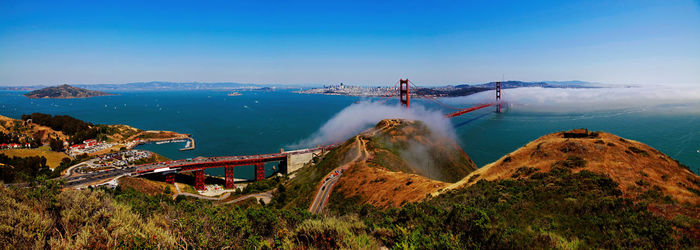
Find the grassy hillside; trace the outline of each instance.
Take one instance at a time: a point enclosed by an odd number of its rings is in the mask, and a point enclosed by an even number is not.
[[[548,172],[542,172],[514,180],[480,181],[468,187],[453,190],[425,201],[382,210],[370,205],[359,205],[347,208],[346,213],[332,216],[310,214],[303,208],[275,208],[271,205],[249,203],[244,206],[222,205],[187,197],[179,197],[175,200],[158,192],[161,187],[155,184],[152,197],[130,188],[119,188],[115,190],[63,190],[50,182],[31,188],[8,188],[0,186],[0,244],[14,248],[218,248],[335,249],[339,248],[374,249],[384,246],[396,249],[459,249],[482,248],[516,249],[529,248],[649,248],[657,249],[698,247],[699,239],[688,233],[699,221],[680,216],[670,219],[656,215],[644,205],[622,197],[618,184],[608,177],[587,171],[574,172],[567,168],[557,167]]]
[[[380,166],[388,170],[396,172],[402,172],[421,175],[431,179],[446,182],[456,182],[477,168],[473,162],[455,141],[432,131],[423,122],[395,119],[388,119],[379,122],[375,127],[360,134],[367,140],[366,148],[374,157],[368,161],[374,165]]]
[[[607,175],[619,184],[625,197],[634,198],[652,189],[659,189],[665,194],[680,202],[686,202],[696,205],[700,205],[700,177],[670,157],[642,143],[602,132],[591,132],[582,129],[572,131],[562,132],[546,135],[501,158],[497,161],[487,165],[469,175],[455,186],[472,184],[479,180],[488,180],[522,178],[537,172],[544,172],[556,167],[563,167],[568,168],[575,172],[586,170]]]
[[[286,185],[284,195],[285,199],[276,199],[279,205],[288,208],[308,208],[313,200],[314,195],[319,184],[327,174],[337,167],[345,163],[347,155],[354,141],[349,140],[337,148],[332,150],[323,157],[314,159],[314,163],[297,171],[294,178]]]
[[[46,150],[38,149],[7,149],[3,150],[0,150],[0,154],[3,154],[9,157],[26,157],[37,156],[41,157],[42,156],[47,158],[46,165],[53,169],[59,166],[64,158],[68,158],[70,160],[74,160],[69,156],[62,152],[58,152]]]
[[[656,163],[657,153],[639,143],[602,133],[559,133],[546,136],[544,141],[535,141],[533,148],[515,152],[482,170],[483,175],[472,174],[449,188],[419,187],[430,183],[449,185],[420,175],[390,170],[370,162],[377,148],[370,148],[372,137],[389,128],[382,126],[355,137],[299,171],[287,185],[278,184],[274,199],[269,204],[249,203],[229,205],[186,197],[171,199],[163,182],[137,179],[125,179],[125,184],[115,190],[62,190],[60,186],[50,181],[26,188],[8,188],[0,185],[0,244],[14,248],[176,248],[376,249],[383,247],[395,249],[456,249],[491,248],[508,249],[539,248],[573,249],[604,248],[684,249],[700,247],[700,209],[691,196],[673,195],[671,185],[646,187],[660,173],[673,170],[677,175],[658,178],[676,182],[676,188],[691,188],[681,177],[696,185],[692,176],[684,176],[681,165],[642,165]],[[311,214],[306,211],[319,182],[332,170],[339,166],[351,166],[339,181],[330,205],[331,213],[320,215]],[[600,172],[604,164],[596,162],[609,158],[591,149],[597,145],[612,147],[628,147],[620,153],[651,158],[636,162],[618,155],[612,158],[625,165],[610,165],[620,169],[608,173]],[[617,174],[631,179],[639,164],[645,167],[642,181],[618,179]],[[384,206],[371,195],[389,198],[392,202],[404,199],[398,206]],[[438,195],[409,201],[406,197],[441,189]],[[353,182],[369,188],[345,193]],[[630,192],[626,182],[633,182],[641,188]],[[548,163],[547,168],[539,167],[538,162]],[[532,163],[525,167],[510,163]],[[529,161],[522,153],[539,160]],[[586,158],[587,153],[598,158]],[[610,155],[621,152],[609,150]]]
[[[335,169],[342,167],[346,170],[335,185],[330,197],[330,207],[343,207],[347,205],[368,203],[382,208],[400,206],[408,202],[415,202],[423,199],[429,194],[447,186],[447,183],[440,180],[456,181],[476,169],[475,165],[454,141],[433,132],[421,122],[396,119],[387,119],[380,122],[375,126],[350,139],[319,160],[318,165],[300,170],[286,188],[290,202],[287,206],[309,206],[323,179]]]

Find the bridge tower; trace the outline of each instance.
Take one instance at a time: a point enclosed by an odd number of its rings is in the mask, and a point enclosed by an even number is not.
[[[170,174],[166,174],[165,179],[166,183],[170,184],[174,184],[175,182],[175,173],[168,173]]]
[[[195,189],[198,190],[204,190],[205,188],[204,182],[205,180],[204,170],[202,169],[194,171],[195,173]]]
[[[497,113],[501,113],[501,82],[497,82],[496,85],[496,100],[497,104],[496,111]]]
[[[265,177],[264,163],[260,162],[262,163],[256,163],[255,166],[255,182],[263,180]]]
[[[227,189],[231,189],[235,188],[234,177],[234,166],[229,166],[225,167],[225,188]]]
[[[410,104],[409,99],[410,99],[409,92],[409,83],[408,79],[400,79],[400,101],[403,106],[404,104],[404,107],[409,108]]]

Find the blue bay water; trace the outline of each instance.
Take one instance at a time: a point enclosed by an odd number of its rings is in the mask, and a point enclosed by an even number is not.
[[[227,96],[227,91],[164,91],[118,92],[116,96],[97,97],[81,99],[28,99],[18,91],[0,91],[0,115],[16,118],[34,112],[70,115],[80,119],[99,124],[125,124],[145,130],[167,130],[191,134],[197,142],[197,149],[189,151],[179,151],[185,143],[161,144],[150,144],[139,147],[156,152],[172,159],[180,159],[192,157],[270,153],[309,137],[338,112],[362,98],[355,97],[295,94],[288,91],[241,91],[242,96]],[[494,114],[492,109],[485,109],[453,119],[460,144],[479,167],[494,161],[506,154],[545,134],[575,128],[586,128],[605,131],[645,143],[665,153],[687,165],[696,173],[700,172],[700,153],[695,152],[700,148],[700,122],[695,115],[678,115],[639,111],[622,110],[573,114],[551,113],[531,113],[514,109],[502,114]],[[253,167],[236,168],[236,177],[253,178]],[[413,102],[435,109],[439,107],[423,100],[414,99]],[[212,174],[222,175],[224,170],[215,169],[207,171]],[[271,174],[273,165],[269,163],[265,171]]]

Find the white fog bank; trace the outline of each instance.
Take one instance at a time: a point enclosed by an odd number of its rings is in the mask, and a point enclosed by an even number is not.
[[[573,89],[551,88],[529,88],[503,89],[502,99],[509,104],[510,108],[524,111],[541,112],[579,112],[613,110],[635,108],[667,108],[671,111],[678,111],[696,113],[700,113],[700,86],[654,86],[656,87],[604,88]],[[493,91],[487,91],[464,97],[444,98],[444,102],[453,105],[465,106],[493,101],[495,95]]]
[[[342,110],[328,121],[316,132],[308,138],[290,147],[307,147],[341,142],[376,124],[383,119],[388,119],[397,118],[423,121],[432,131],[451,138],[455,138],[455,132],[448,118],[439,110],[431,110],[419,105],[413,104],[408,110],[399,105],[386,105],[376,102],[359,102],[351,105]]]

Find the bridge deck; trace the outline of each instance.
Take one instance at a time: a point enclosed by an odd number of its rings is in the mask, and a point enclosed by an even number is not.
[[[136,175],[146,174],[169,171],[186,171],[203,169],[236,166],[242,166],[275,161],[281,161],[286,159],[288,155],[303,154],[317,151],[333,149],[339,145],[335,145],[323,146],[314,148],[298,150],[286,152],[254,155],[230,156],[208,157],[200,157],[189,160],[177,160],[140,165],[136,166],[135,176]]]

